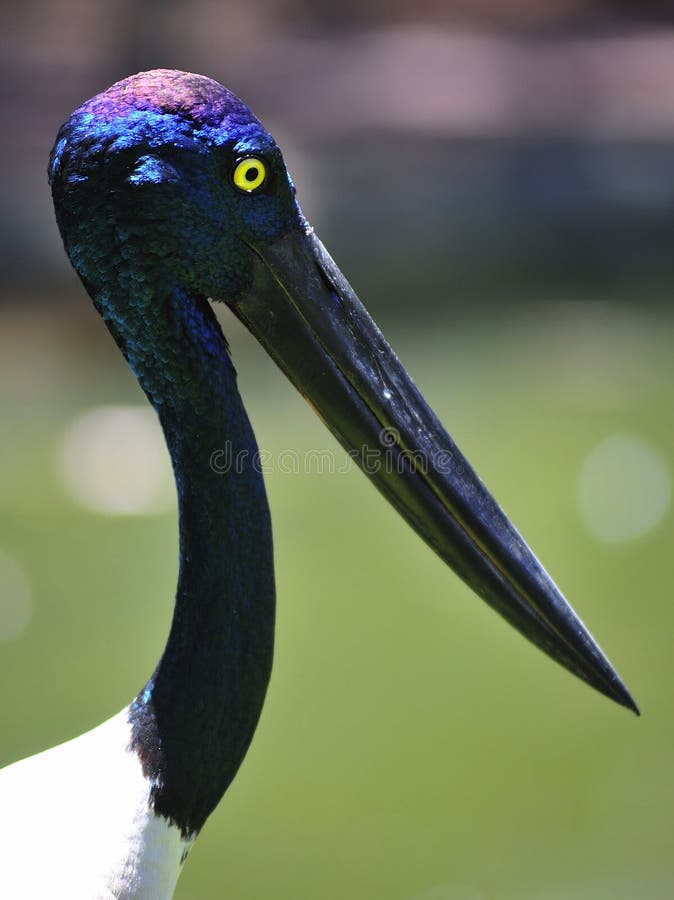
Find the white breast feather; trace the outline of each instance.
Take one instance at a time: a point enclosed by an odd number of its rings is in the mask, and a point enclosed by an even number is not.
[[[135,753],[129,751],[130,729],[126,710],[76,739],[16,763],[0,771],[0,897],[15,900],[149,900],[165,900],[172,897],[183,858],[191,843],[184,841],[178,829],[152,813],[148,804],[150,787]]]

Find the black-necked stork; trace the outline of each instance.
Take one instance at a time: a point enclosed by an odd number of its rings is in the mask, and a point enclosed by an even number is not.
[[[99,727],[67,743],[10,766],[0,773],[1,848],[0,895],[15,900],[163,899],[171,896],[188,850],[235,775],[255,732],[271,671],[275,597],[270,518],[253,432],[240,398],[227,344],[208,300],[224,301],[261,343],[379,489],[420,536],[488,603],[542,650],[607,696],[636,711],[634,701],[586,629],[445,431],[301,213],[279,147],[241,100],[212,79],[176,71],[156,70],[125,79],[82,105],[59,130],[48,169],[58,223],[68,256],[160,419],[173,465],[179,503],[180,565],[173,621],[163,655],[149,680],[129,706]],[[225,470],[211,466],[213,450],[227,446],[239,464]]]

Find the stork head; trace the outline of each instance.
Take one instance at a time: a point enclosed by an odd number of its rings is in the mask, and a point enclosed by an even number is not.
[[[59,223],[71,260],[87,285],[97,285],[112,261],[118,267],[120,254],[134,260],[137,276],[142,270],[172,281],[191,292],[217,300],[233,300],[250,286],[255,255],[251,247],[274,241],[302,223],[293,185],[276,142],[243,102],[223,86],[204,76],[167,70],[137,73],[84,103],[60,129],[49,163],[49,174]]]

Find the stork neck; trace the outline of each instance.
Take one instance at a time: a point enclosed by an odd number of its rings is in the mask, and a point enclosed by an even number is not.
[[[165,651],[152,678],[130,708],[134,747],[153,786],[154,811],[178,825],[186,835],[198,831],[230,783],[246,753],[260,715],[271,670],[274,621],[274,585],[270,518],[263,481],[257,463],[257,445],[236,386],[236,376],[221,329],[208,302],[174,290],[156,300],[149,313],[132,322],[102,313],[159,416],[173,464],[179,505],[180,565],[174,616]]]

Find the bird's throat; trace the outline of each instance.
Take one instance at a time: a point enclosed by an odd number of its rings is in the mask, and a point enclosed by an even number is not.
[[[263,481],[255,461],[258,457],[254,436],[237,389],[236,377],[219,324],[207,302],[175,290],[157,301],[155,306],[140,305],[141,320],[107,315],[103,304],[96,303],[159,416],[173,464],[179,505],[180,565],[174,616],[166,648],[153,676],[130,708],[134,747],[153,786],[152,796],[155,812],[178,825],[186,836],[198,831],[234,777],[250,743],[260,714],[271,670],[274,621],[274,584],[270,519]]]

